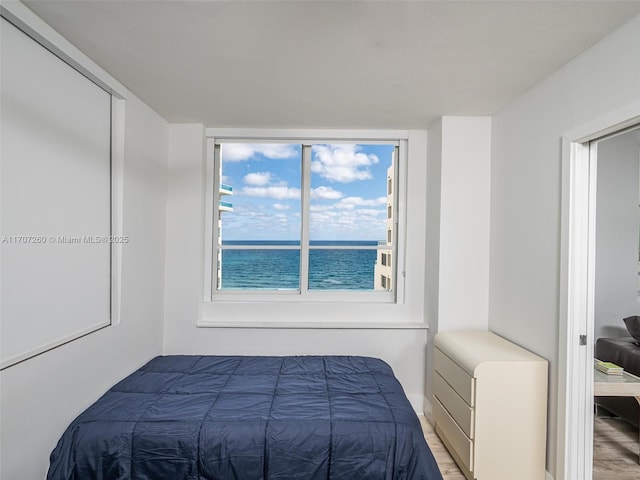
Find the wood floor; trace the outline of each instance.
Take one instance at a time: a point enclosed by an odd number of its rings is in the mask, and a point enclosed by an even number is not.
[[[596,417],[594,421],[593,480],[623,480],[640,479],[639,447],[639,438],[637,429],[624,421],[613,418],[606,418]],[[423,415],[419,415],[425,437],[436,459],[444,480],[465,480],[465,478],[435,432],[432,426]]]
[[[640,479],[639,450],[639,440],[638,429],[624,421],[613,418],[595,417],[594,422],[594,442],[593,455],[594,459],[593,474],[593,480],[609,480]]]
[[[419,417],[426,440],[434,456],[439,467],[444,480],[465,480],[464,476],[453,459],[449,454],[442,442],[434,431],[432,424],[428,421],[424,415],[419,415]]]

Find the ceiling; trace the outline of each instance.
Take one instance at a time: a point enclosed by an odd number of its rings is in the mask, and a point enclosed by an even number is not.
[[[170,122],[199,122],[211,127],[298,128],[426,128],[441,115],[490,115],[640,12],[640,1],[202,1],[25,0],[28,7]]]

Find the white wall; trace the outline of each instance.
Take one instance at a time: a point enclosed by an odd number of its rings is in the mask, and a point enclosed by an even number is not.
[[[486,329],[488,324],[488,309],[490,186],[491,128],[491,117],[442,117],[442,137],[440,239],[440,264],[438,317],[439,330]]]
[[[565,319],[559,317],[560,227],[561,195],[561,137],[574,129],[588,124],[607,115],[640,102],[640,17],[637,17],[533,88],[493,117],[492,130],[491,201],[491,236],[489,328],[549,360],[550,368],[547,471],[556,472],[557,394],[558,327]]]
[[[594,341],[601,337],[617,337],[629,335],[622,318],[633,315],[640,315],[640,303],[638,295],[638,244],[640,232],[639,227],[639,181],[640,131],[632,131],[598,143],[597,152],[596,248],[595,287],[595,330]]]
[[[427,365],[431,362],[433,354],[433,338],[438,331],[461,330],[486,330],[488,326],[490,181],[491,137],[491,117],[462,117],[444,116],[429,130],[428,139],[427,198],[427,235],[426,290],[428,319],[430,327],[427,354]],[[431,369],[427,368],[426,401],[431,402]],[[425,406],[426,412],[430,407],[428,402]]]
[[[203,304],[204,252],[204,193],[205,170],[204,129],[202,125],[172,125],[170,136],[169,199],[168,199],[165,348],[166,353],[285,355],[290,354],[344,354],[377,356],[391,364],[415,407],[421,410],[424,395],[426,339],[424,289],[425,220],[426,132],[409,132],[409,189],[406,275],[407,279],[406,302],[402,305],[354,303],[256,302],[224,302]],[[204,317],[208,321],[241,319],[246,321],[271,322],[309,320],[341,322],[386,316],[388,320],[415,324],[413,328],[348,329],[344,328],[285,328],[198,328],[195,324]]]
[[[123,249],[122,280],[122,303],[120,323],[109,327],[6,369],[0,373],[1,391],[1,440],[0,479],[41,480],[46,474],[49,455],[66,426],[80,413],[116,382],[153,357],[162,353],[162,338],[168,133],[168,124],[131,94],[126,103],[124,186],[124,233],[130,239]]]

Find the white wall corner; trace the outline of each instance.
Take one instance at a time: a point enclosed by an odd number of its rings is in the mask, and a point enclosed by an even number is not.
[[[433,421],[432,410],[432,404],[428,397],[424,395],[423,400],[422,413],[424,414],[428,421],[432,422]]]
[[[431,393],[431,384],[432,370],[430,366],[433,359],[433,339],[439,330],[439,275],[440,263],[441,184],[442,138],[442,120],[440,119],[428,130],[427,145],[427,159],[426,182],[427,201],[425,217],[426,223],[426,237],[425,270],[425,311],[426,321],[429,326],[426,351],[425,394],[430,399]]]

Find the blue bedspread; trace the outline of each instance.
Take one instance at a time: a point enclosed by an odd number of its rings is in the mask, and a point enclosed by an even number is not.
[[[442,480],[439,470],[423,436],[419,422],[391,368],[382,360],[366,357],[327,356],[273,357],[225,356],[165,356],[156,358],[113,387],[70,425],[51,454],[47,480],[137,479],[156,480],[312,480]]]

